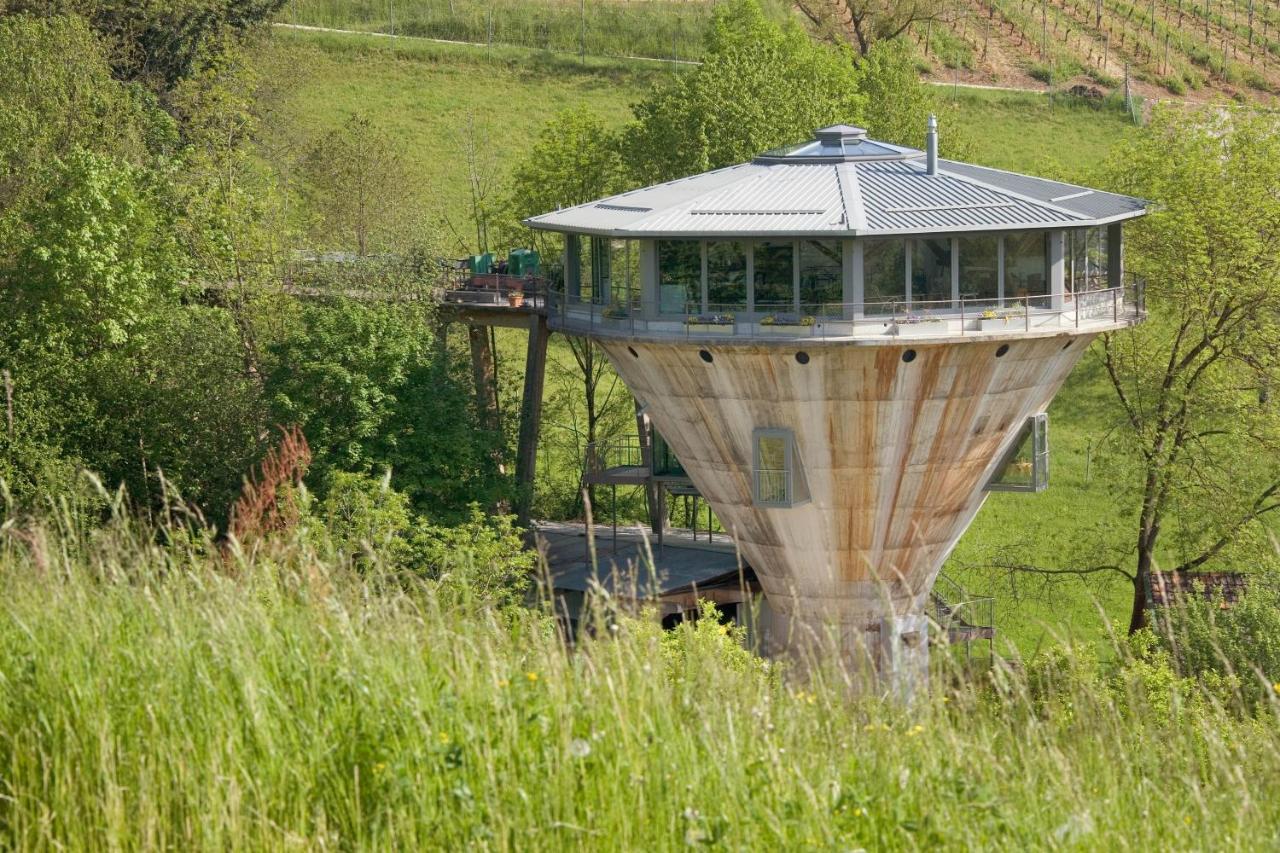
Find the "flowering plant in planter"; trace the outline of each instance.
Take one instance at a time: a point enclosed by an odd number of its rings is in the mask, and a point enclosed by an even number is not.
[[[808,327],[815,325],[815,318],[809,315],[801,316],[782,314],[776,315],[767,315],[760,320],[760,325],[764,326],[785,325],[791,325]]]
[[[735,321],[735,316],[731,313],[715,313],[717,314],[693,315],[686,317],[684,321],[686,325],[732,325]]]
[[[602,315],[604,318],[615,319],[624,319],[629,316],[628,312],[625,306],[617,303],[612,303],[603,310]]]

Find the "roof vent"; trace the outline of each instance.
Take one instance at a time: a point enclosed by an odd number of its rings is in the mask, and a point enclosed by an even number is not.
[[[927,174],[932,175],[937,175],[938,144],[937,125],[936,115],[931,114],[928,120],[926,140],[927,158]]]
[[[814,135],[817,140],[824,143],[859,142],[867,138],[867,131],[863,128],[847,125],[835,125],[815,130]]]

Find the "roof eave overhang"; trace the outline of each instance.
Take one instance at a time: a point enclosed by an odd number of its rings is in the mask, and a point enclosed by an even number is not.
[[[533,219],[523,220],[523,224],[534,230],[567,234],[575,234],[622,239],[764,239],[782,237],[808,237],[829,238],[884,237],[950,233],[963,234],[986,232],[1030,231],[1094,227],[1140,217],[1149,212],[1145,209],[1112,215],[1107,217],[1044,223],[1008,224],[986,224],[961,227],[943,226],[924,228],[866,229],[851,229],[712,231],[671,231],[661,232],[634,230],[623,228],[595,228],[540,222]]]

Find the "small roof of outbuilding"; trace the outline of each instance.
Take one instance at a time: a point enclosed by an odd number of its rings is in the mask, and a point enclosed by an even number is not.
[[[812,140],[764,153],[750,162],[624,193],[527,219],[526,224],[537,229],[631,238],[666,237],[867,236],[945,232],[997,231],[1098,225],[1144,215],[1148,204],[1141,199],[1016,173],[941,159],[935,174],[929,174],[924,151],[869,139],[863,129],[841,124],[817,130]]]

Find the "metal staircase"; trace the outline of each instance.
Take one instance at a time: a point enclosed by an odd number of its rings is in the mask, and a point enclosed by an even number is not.
[[[930,594],[930,616],[939,628],[939,637],[945,636],[948,644],[963,650],[963,657],[966,663],[972,663],[975,643],[986,643],[987,658],[993,657],[995,629],[994,622],[995,599],[988,596],[971,596],[954,580],[940,573]]]

